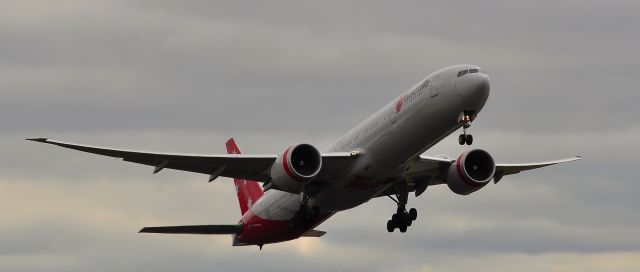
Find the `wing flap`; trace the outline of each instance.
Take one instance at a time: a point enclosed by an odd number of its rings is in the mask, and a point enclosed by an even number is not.
[[[300,236],[303,237],[320,237],[326,234],[326,231],[322,231],[313,229],[305,232]]]
[[[204,235],[225,234],[239,234],[242,230],[242,225],[190,225],[186,226],[173,226],[151,227],[146,227],[140,230],[139,233],[149,233],[172,234],[200,234]]]
[[[405,177],[411,179],[423,179],[427,177],[431,179],[439,177],[442,168],[447,167],[454,161],[447,158],[433,157],[421,155],[412,164],[411,162],[409,169],[405,172]]]

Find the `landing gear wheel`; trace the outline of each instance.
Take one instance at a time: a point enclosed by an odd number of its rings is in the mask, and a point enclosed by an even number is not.
[[[467,134],[469,135],[466,135],[466,143],[467,145],[471,145],[473,142],[473,136],[471,134]]]
[[[395,225],[393,221],[394,220],[388,220],[387,223],[387,231],[391,233],[392,232],[395,230]]]
[[[409,218],[411,221],[415,221],[417,218],[417,210],[415,208],[411,208],[409,211]]]
[[[396,199],[389,195],[389,197],[396,202],[397,206],[396,213],[393,214],[390,220],[387,221],[387,228],[388,232],[393,232],[397,228],[403,233],[407,231],[408,227],[412,225],[413,221],[417,219],[417,209],[413,208],[407,210],[406,207],[409,192],[406,183],[396,184],[392,189],[395,191]],[[462,139],[466,140],[466,135],[462,135]]]
[[[400,227],[399,225],[399,229],[401,233],[405,233],[407,231],[407,227],[409,226],[405,225],[401,225]]]
[[[464,134],[460,134],[459,137],[459,143],[460,145],[464,145],[466,141],[466,138]]]

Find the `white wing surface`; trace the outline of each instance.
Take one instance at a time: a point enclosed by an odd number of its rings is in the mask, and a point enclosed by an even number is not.
[[[258,155],[236,154],[214,155],[182,154],[161,153],[107,148],[63,142],[45,138],[33,138],[27,140],[55,145],[80,151],[117,158],[126,161],[155,167],[154,174],[166,168],[210,175],[210,181],[219,176],[244,179],[265,182],[269,177],[271,167],[279,155]],[[341,170],[346,169],[356,157],[347,152],[321,154],[323,166],[315,180],[330,181],[336,175],[341,174]]]
[[[535,169],[552,165],[574,161],[581,159],[581,156],[576,156],[574,157],[552,161],[529,163],[508,163],[496,164],[496,173],[494,176],[494,182],[497,183],[505,175],[510,175],[519,173],[523,171]]]
[[[405,175],[408,178],[420,179],[422,177],[429,177],[432,181],[431,185],[443,183],[432,179],[436,178],[442,179],[440,170],[446,169],[449,165],[455,161],[455,159],[442,158],[425,156],[421,155],[417,160],[410,165],[409,169]],[[510,175],[519,173],[523,171],[530,170],[547,166],[574,161],[581,159],[580,155],[569,158],[544,162],[524,163],[496,163],[496,173],[494,177],[494,182],[498,182],[504,175]]]

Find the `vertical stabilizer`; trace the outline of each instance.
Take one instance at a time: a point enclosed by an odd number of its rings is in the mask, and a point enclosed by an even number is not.
[[[234,178],[234,182],[241,211],[242,216],[263,194],[262,188],[259,183],[255,181],[236,178]],[[226,146],[228,154],[241,154],[239,149],[233,138],[231,138],[226,142]]]

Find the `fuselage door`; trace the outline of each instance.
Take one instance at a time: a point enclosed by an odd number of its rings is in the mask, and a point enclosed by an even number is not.
[[[430,97],[434,97],[438,95],[438,93],[439,79],[440,75],[435,75],[430,81],[429,85],[430,93]]]

